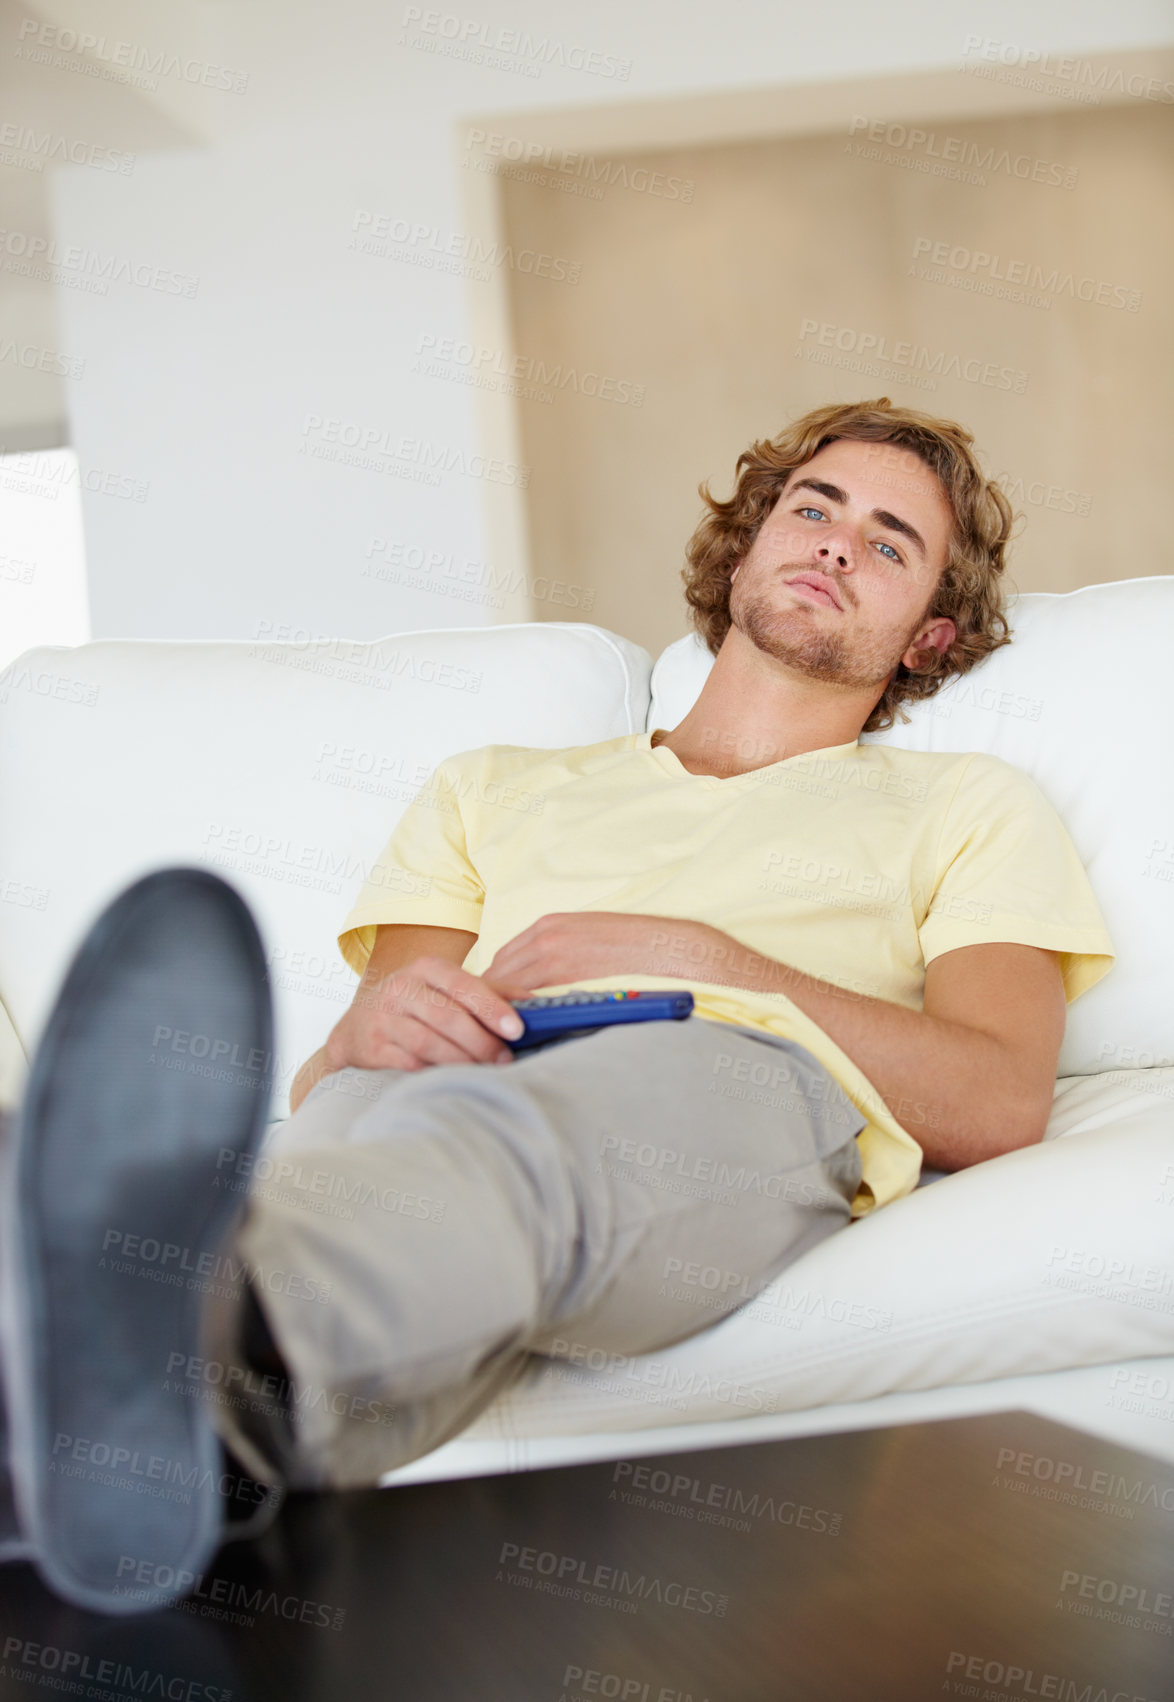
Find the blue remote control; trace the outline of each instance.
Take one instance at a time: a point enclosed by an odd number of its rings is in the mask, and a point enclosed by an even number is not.
[[[515,1052],[555,1038],[565,1038],[609,1024],[655,1020],[677,1020],[687,1017],[693,1009],[694,999],[690,992],[634,991],[596,992],[586,990],[510,1001],[526,1025],[523,1034],[507,1043]]]

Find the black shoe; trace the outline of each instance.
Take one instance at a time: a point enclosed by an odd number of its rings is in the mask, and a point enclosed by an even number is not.
[[[272,1079],[272,1016],[263,947],[247,905],[229,885],[207,870],[178,867],[147,876],[129,888],[97,919],[70,968],[32,1062],[2,1204],[3,1356],[9,1408],[11,1468],[20,1531],[45,1582],[68,1602],[102,1613],[147,1612],[178,1599],[215,1550],[223,1532],[222,1453],[207,1406],[167,1379],[168,1365],[201,1352],[204,1297],[219,1282],[234,1281],[223,1253],[244,1211],[245,1196],[216,1185],[220,1166],[257,1150],[264,1133]]]

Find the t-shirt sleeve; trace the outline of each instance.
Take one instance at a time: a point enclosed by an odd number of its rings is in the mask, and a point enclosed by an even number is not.
[[[1011,942],[1057,951],[1068,1005],[1099,981],[1111,969],[1115,953],[1085,868],[1064,824],[1036,782],[1028,774],[997,758],[970,758],[943,819],[936,862],[937,882],[919,934],[925,963],[948,951],[972,944]]]
[[[337,940],[346,964],[361,976],[366,967],[379,925],[402,923],[480,931],[484,888],[470,855],[460,803],[461,754],[440,762],[402,814],[388,842],[368,876]]]

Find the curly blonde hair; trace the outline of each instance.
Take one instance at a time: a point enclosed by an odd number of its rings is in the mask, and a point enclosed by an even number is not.
[[[921,668],[913,672],[900,663],[861,732],[881,731],[910,718],[899,709],[902,703],[930,699],[949,678],[963,674],[1012,639],[1004,611],[1005,552],[1015,517],[1004,491],[984,474],[972,450],[973,435],[954,422],[896,406],[882,396],[879,400],[822,407],[799,418],[774,438],[753,443],[738,459],[736,487],[728,502],[713,498],[706,483],[698,488],[708,510],[686,547],[687,567],[681,571],[692,624],[715,657],[730,627],[730,575],[751,547],[791,474],[827,445],[841,439],[892,445],[914,453],[939,479],[955,518],[947,561],[925,617],[952,619],[957,635],[946,651],[920,651]]]

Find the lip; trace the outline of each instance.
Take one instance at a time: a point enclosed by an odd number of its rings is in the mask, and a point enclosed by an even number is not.
[[[842,613],[842,608],[829,585],[821,576],[814,574],[803,574],[785,582],[793,589],[801,591],[821,603],[833,607]]]

